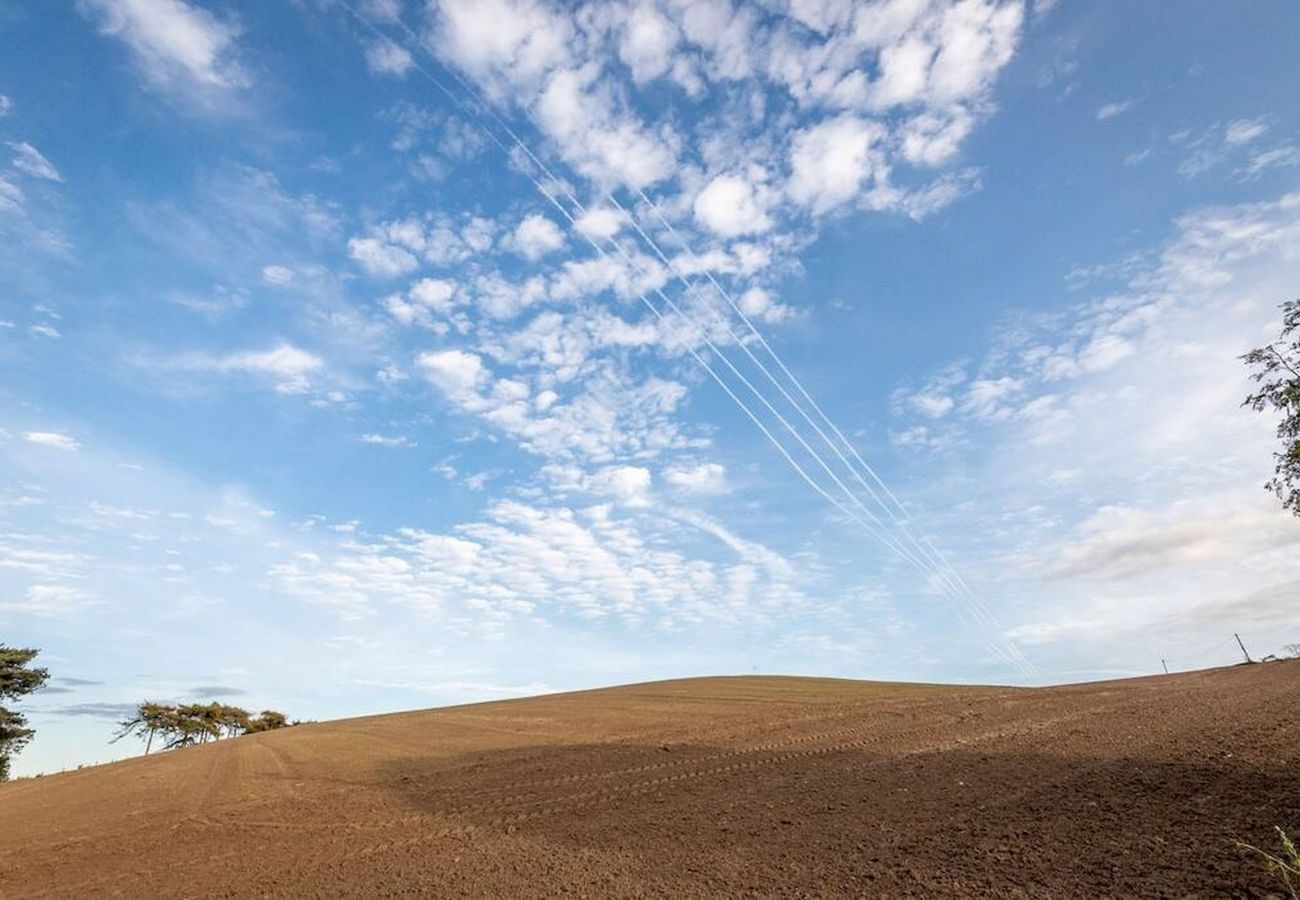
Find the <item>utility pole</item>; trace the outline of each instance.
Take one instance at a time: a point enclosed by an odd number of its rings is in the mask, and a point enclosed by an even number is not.
[[[1164,669],[1164,674],[1168,675],[1169,673],[1165,659],[1162,658],[1161,662]]]
[[[1246,663],[1252,663],[1254,662],[1247,651],[1238,634],[1234,633],[1234,635],[1244,655]]]

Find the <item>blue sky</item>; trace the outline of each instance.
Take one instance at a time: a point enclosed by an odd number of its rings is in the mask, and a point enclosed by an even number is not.
[[[57,680],[24,705],[40,733],[15,768],[29,774],[136,751],[105,742],[121,709],[143,699],[217,698],[320,719],[679,675],[760,671],[935,681],[1059,682],[1231,662],[1234,630],[1261,654],[1300,639],[1300,527],[1259,487],[1270,473],[1271,422],[1237,408],[1248,387],[1237,355],[1267,339],[1300,274],[1299,9],[1293,3],[1077,4],[1008,0],[551,5],[535,0],[481,2],[82,0],[69,4],[0,4],[0,638],[38,647]]]

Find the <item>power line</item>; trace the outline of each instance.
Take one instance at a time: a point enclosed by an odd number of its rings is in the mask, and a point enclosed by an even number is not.
[[[1035,670],[1018,648],[1003,636],[993,615],[923,534],[920,542],[908,527],[906,510],[875,471],[863,459],[777,355],[748,317],[705,267],[705,276],[741,318],[794,386],[894,505],[887,505],[806,410],[754,354],[724,316],[728,335],[797,411],[865,489],[876,504],[898,526],[912,547],[905,546],[855,492],[846,486],[824,458],[737,367],[706,331],[658,286],[652,290],[684,322],[689,323],[702,342],[767,409],[819,465],[843,493],[870,519],[870,523],[849,510],[812,478],[694,346],[686,349],[760,430],[808,485],[848,518],[857,523],[925,575],[937,578],[940,591],[960,606],[965,604],[977,625],[993,632],[999,642],[989,649],[1028,676]],[[564,184],[515,132],[456,72],[448,70],[474,105],[468,110],[480,121],[476,123],[510,159],[513,151],[482,120],[485,114],[495,120],[540,173],[557,184]],[[527,176],[537,190],[605,260],[609,253],[579,228],[573,211],[566,209],[536,177]],[[687,288],[692,287],[633,217],[611,192],[609,199],[626,215],[636,231]],[[460,108],[466,108],[466,102],[414,59],[414,67]],[[345,0],[338,0],[352,16],[378,37],[389,37]],[[608,241],[630,267],[636,264],[621,243],[611,236]],[[399,18],[394,23],[416,43],[417,52],[424,50],[418,36]],[[639,298],[661,322],[667,320],[662,310],[641,293]],[[676,232],[642,190],[638,192],[675,236]],[[587,209],[567,190],[567,197],[581,216]],[[678,240],[697,263],[699,259],[678,236]]]

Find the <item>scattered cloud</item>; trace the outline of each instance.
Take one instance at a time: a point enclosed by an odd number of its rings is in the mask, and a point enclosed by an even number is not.
[[[225,355],[191,354],[172,358],[169,362],[173,367],[189,371],[206,371],[220,373],[239,373],[269,377],[274,381],[276,390],[281,393],[294,394],[307,392],[311,385],[311,377],[325,369],[325,363],[319,356],[288,343],[283,342],[266,350],[242,351]]]
[[[1300,167],[1300,145],[1292,144],[1284,144],[1268,150],[1259,152],[1250,157],[1246,165],[1240,169],[1238,173],[1243,179],[1250,180],[1260,177],[1265,171],[1275,168],[1291,168]]]
[[[1127,112],[1135,105],[1137,101],[1133,99],[1128,100],[1106,103],[1097,110],[1096,117],[1099,120],[1104,121],[1121,115]]]
[[[728,174],[718,176],[711,180],[695,198],[693,206],[695,219],[714,233],[722,237],[729,238],[764,232],[772,227],[773,221],[767,213],[759,192],[747,179],[737,175]]]
[[[874,173],[883,171],[884,159],[881,152],[873,153],[873,144],[883,139],[886,133],[882,125],[846,114],[802,131],[793,139],[790,163],[792,172],[788,188],[789,195],[795,202],[808,206],[815,215],[830,211],[857,196],[862,184]]]
[[[58,182],[63,180],[56,168],[41,152],[31,145],[25,142],[12,142],[7,145],[17,153],[11,162],[14,168],[28,175],[36,178]]]
[[[0,610],[39,617],[61,617],[75,613],[96,602],[93,596],[78,588],[57,584],[32,584],[26,591],[25,595],[19,599],[8,599],[0,597]]]
[[[523,257],[534,262],[546,255],[562,248],[566,242],[563,233],[551,219],[538,214],[530,214],[521,221],[514,233],[514,246]]]
[[[11,212],[18,212],[23,208],[24,194],[19,186],[0,175],[0,211]]]
[[[1016,321],[995,338],[986,359],[947,367],[920,389],[899,391],[893,410],[908,423],[895,437],[911,451],[933,452],[937,468],[928,474],[940,495],[960,484],[979,483],[943,543],[971,542],[990,561],[983,576],[1007,592],[1026,591],[1045,598],[1008,637],[1097,660],[1151,646],[1152,635],[1200,634],[1210,621],[1219,629],[1271,628],[1285,620],[1283,601],[1271,601],[1255,615],[1243,616],[1243,598],[1263,590],[1270,597],[1294,597],[1276,586],[1295,583],[1300,527],[1263,489],[1274,442],[1272,424],[1239,405],[1250,387],[1239,355],[1276,333],[1277,299],[1290,296],[1300,232],[1300,196],[1286,195],[1271,201],[1196,209],[1180,218],[1170,242],[1116,268],[1127,281],[1121,288],[1052,315]],[[963,398],[937,418],[931,397]],[[1189,603],[1205,614],[1190,622]]]
[[[68,452],[77,452],[80,448],[80,443],[70,436],[59,432],[28,431],[23,434],[24,439],[31,443]]]
[[[719,494],[727,491],[726,470],[723,465],[716,463],[701,463],[693,466],[676,466],[665,469],[662,474],[663,481],[671,486],[691,493],[704,494]]]
[[[414,66],[414,60],[405,48],[389,39],[376,39],[366,45],[365,54],[367,64],[371,72],[382,75],[402,77]]]
[[[541,507],[506,500],[491,502],[483,519],[461,525],[448,534],[409,529],[364,543],[354,542],[331,555],[300,556],[273,566],[269,574],[277,587],[304,601],[339,609],[345,616],[362,617],[381,603],[411,608],[482,636],[500,632],[514,620],[531,624],[612,620],[626,627],[650,626],[668,632],[693,623],[757,621],[793,613],[806,603],[795,567],[763,545],[742,540],[702,516],[674,522],[642,516],[646,474],[613,466],[601,478],[618,499],[633,501],[618,507],[604,504],[579,510]],[[683,523],[704,539],[712,538],[722,560],[688,555],[679,546]],[[461,610],[473,612],[472,620],[459,614]]]
[[[404,449],[418,447],[417,443],[403,435],[389,436],[373,433],[365,433],[359,439],[362,443],[374,445],[392,449]]]
[[[262,268],[261,272],[262,280],[270,284],[279,285],[286,285],[292,283],[294,279],[294,271],[288,268],[280,265],[269,265]]]
[[[392,278],[414,271],[418,266],[418,260],[410,251],[402,247],[384,243],[376,238],[351,238],[348,243],[349,255],[361,265],[372,276],[383,278]]]
[[[134,63],[148,84],[155,89],[201,101],[209,106],[232,92],[250,86],[251,78],[239,59],[237,40],[242,30],[235,21],[219,17],[203,7],[180,0],[78,0],[79,8],[97,23],[101,33],[121,41],[130,49]]]
[[[1223,125],[1216,125],[1200,132],[1182,131],[1170,136],[1169,141],[1174,147],[1183,149],[1188,153],[1178,167],[1179,173],[1185,178],[1194,178],[1246,152],[1270,129],[1263,119],[1238,119]],[[1260,171],[1273,165],[1284,164],[1285,154],[1266,157],[1267,151],[1256,151],[1246,164],[1238,169],[1238,176],[1244,178],[1256,177]],[[1261,160],[1257,167],[1256,160]]]
[[[1224,134],[1224,141],[1231,146],[1237,146],[1252,142],[1263,135],[1269,128],[1262,120],[1250,120],[1240,119],[1227,124]]]

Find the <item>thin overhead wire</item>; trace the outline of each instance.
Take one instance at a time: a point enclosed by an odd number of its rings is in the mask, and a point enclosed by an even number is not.
[[[936,585],[964,616],[969,613],[976,627],[993,632],[997,640],[987,648],[1026,677],[1036,673],[1032,665],[1002,633],[993,615],[923,534],[919,541],[908,526],[906,510],[875,471],[863,459],[771,347],[753,323],[706,267],[701,267],[707,278],[743,321],[780,370],[890,501],[886,503],[800,403],[756,356],[732,327],[730,316],[722,317],[729,336],[832,451],[908,541],[909,547],[839,477],[824,458],[737,367],[700,324],[657,286],[652,289],[675,316],[691,326],[701,343],[763,404],[843,493],[868,519],[856,514],[807,473],[792,454],[693,345],[686,350],[774,446],[805,483],[849,520],[854,521],[928,578],[936,579]],[[469,111],[478,126],[509,159],[516,147],[546,179],[557,185],[565,185],[498,114],[456,72],[448,70],[466,96],[459,96],[415,59],[412,65],[458,107]],[[566,209],[536,176],[526,175],[534,186],[584,240],[605,260],[610,254],[579,227],[577,220],[587,209],[567,188],[565,192],[574,210]],[[689,290],[693,287],[633,216],[611,192],[609,199],[620,209],[643,240]],[[345,0],[337,0],[356,20],[378,37],[392,38]],[[643,190],[639,194],[698,265],[698,259]],[[426,52],[418,36],[400,18],[394,22],[415,45],[416,52]],[[628,266],[638,265],[622,244],[612,236],[607,240]],[[663,311],[642,292],[638,298],[661,323],[667,320]],[[509,137],[511,146],[482,121],[485,117],[494,120]]]
[[[989,627],[1001,632],[996,619],[924,533],[918,539],[909,526],[906,509],[872,467],[866,462],[778,355],[742,308],[706,267],[701,265],[697,256],[644,191],[639,189],[637,193],[654,212],[661,223],[738,317],[795,389],[891,502],[887,504],[813,418],[801,402],[795,399],[730,326],[730,317],[724,314],[729,334],[740,348],[813,429],[911,543],[918,553],[931,562],[944,579],[955,585],[957,590],[969,598]],[[610,193],[607,198],[627,217],[643,240],[689,291],[698,285],[681,271],[614,195]],[[1013,643],[1003,640],[1006,646],[1017,656],[1022,656]]]

